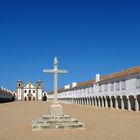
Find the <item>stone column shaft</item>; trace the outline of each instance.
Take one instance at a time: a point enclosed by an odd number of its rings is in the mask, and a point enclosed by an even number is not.
[[[101,107],[101,103],[99,98],[98,101],[98,107]]]
[[[97,99],[95,97],[95,107],[97,107]]]
[[[112,108],[113,107],[112,100],[110,97],[110,108]]]
[[[131,106],[129,98],[127,100],[127,106],[128,110],[131,110]]]
[[[115,100],[115,109],[118,109],[118,102],[116,97]]]
[[[95,98],[93,98],[93,106],[95,106]]]
[[[105,106],[107,109],[108,106],[107,99],[105,97]]]
[[[135,98],[135,111],[138,112],[139,110],[139,106],[137,98]]]
[[[104,99],[102,97],[102,107],[105,107],[104,103]]]
[[[89,97],[88,100],[88,105],[91,106],[91,101]]]
[[[121,100],[121,109],[124,109],[124,103],[123,98],[119,99]]]

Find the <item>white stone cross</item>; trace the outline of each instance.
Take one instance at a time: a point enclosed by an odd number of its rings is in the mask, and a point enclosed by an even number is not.
[[[56,103],[58,99],[57,98],[58,82],[58,74],[65,74],[69,72],[66,70],[58,70],[58,61],[56,56],[54,59],[54,69],[44,69],[43,72],[45,73],[54,74],[54,100]]]

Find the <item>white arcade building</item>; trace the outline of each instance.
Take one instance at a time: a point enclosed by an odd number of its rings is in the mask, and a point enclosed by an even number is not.
[[[99,107],[108,107],[118,109],[124,109],[131,110],[140,111],[140,66],[136,66],[138,67],[133,67],[122,71],[110,74],[105,76],[100,76],[98,73],[95,78],[84,82],[78,83],[73,83],[72,85],[68,85],[63,88],[58,90],[58,99],[68,103],[86,105],[94,106]],[[53,99],[54,96],[52,91],[48,96],[49,99]]]
[[[29,82],[24,85],[22,81],[20,80],[18,80],[17,83],[16,90],[17,96],[17,100],[28,101],[41,101],[43,96],[48,93],[44,92],[43,93],[42,81],[38,81],[36,85],[31,82]]]

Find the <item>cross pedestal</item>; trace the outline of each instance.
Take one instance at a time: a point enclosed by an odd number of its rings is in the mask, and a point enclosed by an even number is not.
[[[50,108],[49,112],[50,116],[63,116],[64,114],[63,113],[63,109],[62,105],[61,105],[58,103],[53,103],[50,107]]]
[[[54,74],[54,99],[53,103],[50,107],[50,111],[49,111],[51,116],[62,116],[63,114],[63,107],[59,104],[57,96],[58,84],[58,74],[65,74],[69,72],[66,70],[58,70],[58,61],[56,56],[54,59],[54,69],[44,69],[43,72],[46,73],[50,74]]]
[[[34,131],[48,129],[79,129],[83,128],[84,125],[76,119],[71,118],[69,115],[64,115],[63,112],[63,108],[58,101],[57,95],[58,79],[58,74],[62,74],[69,73],[65,70],[58,70],[58,61],[56,57],[54,59],[54,69],[44,69],[43,72],[48,73],[54,74],[54,99],[53,103],[50,107],[49,111],[49,115],[43,115],[41,119],[33,120],[32,123],[32,130]]]

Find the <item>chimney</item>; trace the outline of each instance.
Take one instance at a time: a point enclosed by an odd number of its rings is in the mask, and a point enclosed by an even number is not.
[[[96,74],[95,81],[98,82],[100,81],[100,74]]]
[[[66,89],[64,90],[69,89],[70,89],[70,85],[69,84],[64,87]]]
[[[76,87],[77,86],[77,82],[73,82],[72,84],[72,88]]]

